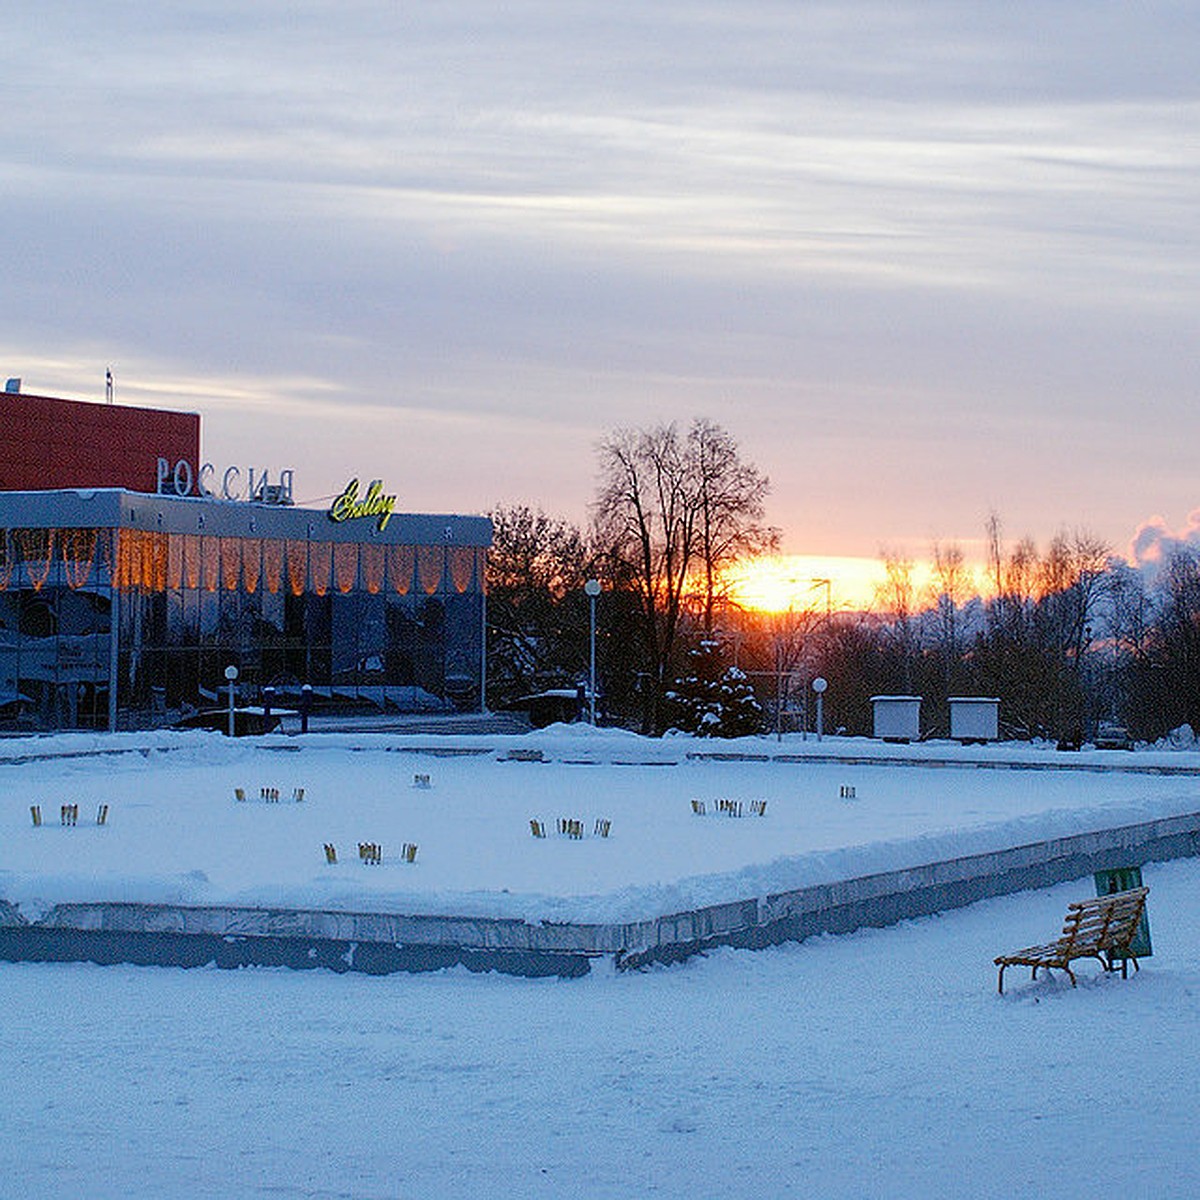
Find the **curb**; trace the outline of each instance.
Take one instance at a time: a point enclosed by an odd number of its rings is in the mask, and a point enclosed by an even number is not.
[[[31,921],[12,903],[0,899],[0,961],[81,961],[180,966],[281,966],[381,973],[439,970],[450,965],[516,975],[577,977],[588,973],[593,959],[609,956],[621,970],[682,961],[719,945],[754,949],[815,936],[890,925],[999,896],[1085,878],[1095,871],[1200,855],[1200,812],[1101,830],[701,908],[625,924],[533,923],[519,919],[213,906],[187,906],[104,902],[60,904]]]

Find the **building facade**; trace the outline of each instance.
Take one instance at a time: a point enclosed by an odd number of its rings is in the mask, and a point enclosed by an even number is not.
[[[328,511],[291,506],[290,483],[231,500],[212,494],[160,494],[119,487],[60,487],[0,491],[0,728],[115,730],[169,724],[221,702],[228,666],[236,666],[241,701],[257,704],[270,684],[280,705],[295,704],[307,683],[318,706],[436,712],[482,710],[485,684],[485,559],[493,530],[486,517],[395,513],[380,484],[349,486]],[[142,449],[153,464],[150,479],[165,492],[195,492],[208,472],[186,446],[172,463],[154,443]]]

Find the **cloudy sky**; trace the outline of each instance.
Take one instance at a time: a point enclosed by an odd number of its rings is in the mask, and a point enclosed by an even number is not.
[[[1043,2],[631,3],[172,2],[42,0],[0,8],[0,376],[21,375],[26,391],[101,399],[110,364],[119,401],[184,407],[204,414],[204,455],[216,463],[295,468],[299,499],[328,497],[352,475],[383,478],[405,510],[472,511],[523,501],[582,522],[595,489],[595,446],[608,430],[705,415],[724,424],[773,483],[770,512],[791,552],[860,555],[978,537],[991,510],[1014,536],[1084,526],[1126,551],[1136,531],[1183,532],[1200,501],[1198,371],[1200,308],[1200,9],[1192,3]]]

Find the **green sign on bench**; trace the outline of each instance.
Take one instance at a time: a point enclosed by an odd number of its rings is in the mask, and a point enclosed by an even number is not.
[[[1128,867],[1096,872],[1094,876],[1097,896],[1109,895],[1142,887],[1142,876],[1140,867]],[[1136,959],[1152,955],[1151,939],[1148,918],[1148,912],[1144,909],[1136,932],[1129,946],[1129,956]]]

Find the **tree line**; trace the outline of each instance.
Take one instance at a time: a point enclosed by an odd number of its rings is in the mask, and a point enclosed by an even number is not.
[[[1187,723],[1200,731],[1200,552],[1180,548],[1152,577],[1131,566],[1088,531],[1062,532],[1041,548],[1027,537],[1009,544],[995,515],[986,524],[986,587],[980,596],[960,546],[935,543],[931,550],[932,585],[917,588],[914,563],[894,553],[883,554],[883,584],[869,612],[833,612],[827,591],[807,590],[788,613],[767,614],[739,608],[724,586],[727,567],[778,549],[779,533],[764,518],[770,480],[742,457],[734,438],[718,424],[699,417],[683,430],[673,424],[615,431],[598,446],[599,481],[587,528],[520,505],[493,510],[494,541],[488,562],[488,706],[500,710],[550,688],[575,688],[588,677],[590,639],[589,578],[601,581],[596,630],[600,705],[605,720],[656,734],[673,727],[720,735],[813,727],[810,682],[819,675],[830,682],[824,701],[825,729],[865,735],[872,731],[871,695],[903,693],[921,696],[923,730],[933,737],[949,733],[948,699],[958,695],[998,697],[1004,736],[1049,738],[1069,747],[1122,727],[1135,739],[1155,739]]]

